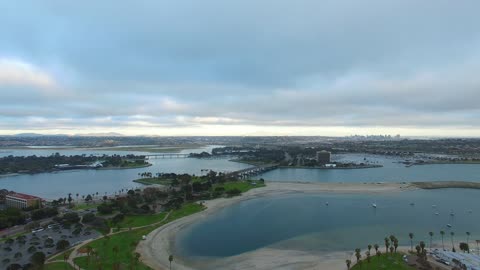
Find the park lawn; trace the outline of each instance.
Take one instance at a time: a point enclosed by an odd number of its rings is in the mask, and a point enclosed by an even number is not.
[[[46,270],[75,270],[70,264],[63,262],[53,262],[55,263],[51,263],[45,264],[43,269]]]
[[[133,254],[138,242],[141,241],[143,235],[146,235],[158,227],[177,219],[204,210],[204,206],[194,203],[185,204],[179,209],[172,211],[168,218],[157,226],[151,226],[144,228],[136,229],[112,235],[107,238],[103,237],[88,244],[82,247],[90,246],[97,251],[102,261],[103,269],[112,269],[113,263],[117,261],[126,266],[130,266],[133,261],[134,263],[134,254]],[[84,269],[91,270],[96,270],[98,267],[93,263],[87,264],[87,257],[79,257],[74,260],[77,265]],[[138,267],[134,268],[139,270],[150,269],[141,263],[139,263]],[[114,254],[113,249],[114,247],[118,247],[118,254]]]
[[[224,187],[226,193],[227,192],[233,189],[237,189],[241,191],[242,193],[254,188],[264,187],[266,185],[265,184],[259,181],[253,180],[249,180],[251,181],[236,181],[226,182],[222,184],[215,184],[213,187],[214,190],[217,187]],[[256,185],[251,184],[256,182]]]
[[[162,221],[165,217],[167,213],[163,212],[161,213],[150,215],[128,215],[119,223],[115,227],[125,228],[132,227],[137,227],[149,225],[155,223]]]
[[[77,204],[75,204],[74,208],[73,206],[73,210],[83,210],[87,209],[94,208],[97,206],[93,204],[79,203]]]
[[[153,177],[155,178],[144,178],[133,180],[133,182],[139,183],[145,185],[151,185],[156,184],[163,185],[167,186],[171,184],[172,180],[168,179],[159,178]]]
[[[396,253],[392,254],[383,254],[380,256],[373,255],[369,264],[366,259],[363,259],[362,265],[356,263],[350,270],[371,269],[375,269],[398,270],[414,270],[415,268],[410,267],[404,262],[402,258],[404,254],[400,253]]]
[[[70,249],[64,252],[62,252],[55,256],[50,260],[54,261],[58,261],[56,260],[60,261],[64,260],[64,254],[67,254],[67,258],[72,253],[73,249],[74,248]]]

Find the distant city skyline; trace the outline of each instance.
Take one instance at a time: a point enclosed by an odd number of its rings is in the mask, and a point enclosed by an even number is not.
[[[478,29],[480,2],[476,1],[380,1],[315,1],[311,0],[223,1],[217,0],[195,1],[95,1],[69,2],[49,0],[45,1],[2,1],[0,5],[0,135],[23,133],[57,134],[120,133],[126,135],[201,136],[250,136],[277,135],[342,136],[376,134],[399,134],[403,136],[480,137],[480,33]]]

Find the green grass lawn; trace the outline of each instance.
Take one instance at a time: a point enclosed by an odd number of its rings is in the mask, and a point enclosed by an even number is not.
[[[165,217],[167,213],[166,212],[162,212],[162,213],[151,215],[127,215],[121,222],[117,224],[120,228],[137,227],[143,226],[155,223],[161,221]]]
[[[172,180],[168,179],[158,178],[143,178],[139,179],[133,180],[133,182],[140,183],[146,185],[150,185],[154,184],[165,185],[167,186],[171,184]]]
[[[403,253],[395,253],[393,254],[383,254],[380,256],[373,255],[369,264],[364,257],[362,264],[356,264],[350,269],[352,270],[369,269],[373,269],[378,270],[376,269],[395,270],[413,270],[416,268],[412,268],[405,263],[402,259]]]
[[[192,203],[184,205],[179,209],[173,211],[166,220],[157,226],[153,226],[120,233],[118,234],[112,235],[108,238],[102,238],[87,244],[98,252],[102,265],[102,269],[112,269],[113,262],[120,262],[124,267],[128,267],[135,261],[133,253],[138,242],[141,241],[143,235],[146,235],[158,227],[174,220],[203,210],[205,208],[198,204]],[[87,257],[80,257],[75,259],[75,263],[84,269],[91,270],[98,269],[98,265],[91,261],[87,266]],[[148,267],[140,263],[135,269],[141,270],[148,269]],[[113,251],[114,247],[118,247],[118,252],[116,255]]]
[[[73,250],[73,249],[74,248],[70,249],[64,252],[62,252],[52,258],[51,260],[64,260],[64,254],[67,254],[67,256],[71,256],[70,255]]]
[[[74,205],[73,210],[83,210],[92,208],[96,208],[98,206],[93,204],[79,203],[77,204],[75,204],[75,207]]]
[[[238,181],[226,182],[223,184],[215,184],[213,187],[214,190],[217,187],[224,187],[226,192],[235,188],[241,191],[242,193],[254,188],[263,187],[265,186],[265,184],[259,181],[253,180],[250,181],[252,182],[242,181]],[[256,185],[251,184],[256,182]]]
[[[70,265],[68,263],[62,262],[57,262],[53,263],[45,264],[43,269],[46,270],[74,270],[74,268]]]

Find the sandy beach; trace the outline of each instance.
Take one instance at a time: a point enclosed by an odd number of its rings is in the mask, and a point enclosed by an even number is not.
[[[266,187],[253,189],[240,196],[232,198],[222,198],[204,202],[207,207],[205,211],[177,220],[156,229],[147,236],[147,240],[143,241],[138,245],[137,250],[141,255],[141,260],[147,265],[155,269],[169,269],[168,257],[171,253],[177,232],[193,223],[206,218],[224,208],[242,201],[260,197],[300,193],[310,194],[319,193],[335,193],[352,194],[359,193],[363,194],[399,192],[418,189],[407,183],[313,183],[291,182],[268,182]],[[282,249],[262,248],[257,250],[226,258],[218,259],[208,265],[210,269],[282,269],[346,269],[345,262],[352,255],[345,252],[339,252],[317,253]],[[171,268],[178,270],[194,270],[194,267],[176,257]]]

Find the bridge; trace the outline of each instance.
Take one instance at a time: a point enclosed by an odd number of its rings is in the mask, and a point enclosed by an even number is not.
[[[171,153],[160,153],[156,154],[151,154],[141,155],[144,156],[148,159],[153,159],[174,158],[188,158],[189,156],[189,154]]]
[[[239,179],[246,179],[252,176],[258,175],[264,173],[268,171],[273,170],[278,168],[278,165],[266,165],[262,166],[259,166],[251,167],[244,169],[226,173],[226,176],[233,177]]]

